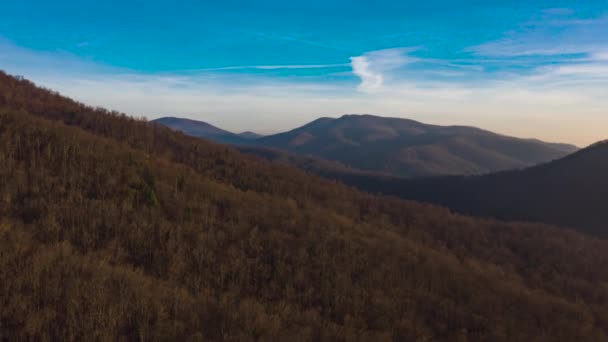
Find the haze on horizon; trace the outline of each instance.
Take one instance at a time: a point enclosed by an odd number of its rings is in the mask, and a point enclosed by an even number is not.
[[[232,131],[276,132],[291,129],[319,117],[358,113],[409,118],[427,123],[471,125],[515,136],[586,145],[608,137],[608,8],[604,1],[461,1],[383,1],[372,7],[365,1],[310,1],[302,5],[273,0],[208,2],[176,1],[170,5],[157,1],[87,3],[71,0],[58,3],[25,0],[6,3],[0,13],[0,69],[32,80],[88,104],[154,118],[170,115],[202,120]]]

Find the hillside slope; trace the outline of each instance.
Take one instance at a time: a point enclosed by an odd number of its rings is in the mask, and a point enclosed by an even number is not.
[[[443,177],[414,180],[410,180],[387,177],[373,177],[342,173],[335,173],[329,176],[368,191],[381,193],[439,204],[467,214],[511,220],[541,222],[567,227],[604,238],[608,238],[608,212],[605,205],[608,193],[608,142],[600,142],[559,160],[522,170],[502,172],[483,176],[465,177]]]
[[[526,140],[503,136],[471,127],[457,126],[441,126],[429,125],[406,119],[380,117],[369,115],[345,115],[338,119],[322,118],[288,132],[264,137],[255,141],[259,144],[338,161],[356,169],[394,174],[399,176],[414,177],[440,175],[460,175],[481,174],[490,172],[524,167],[559,158],[575,151],[576,147],[570,145],[545,143],[537,140]]]
[[[602,340],[608,337],[608,243],[543,225],[508,224],[459,216],[437,207],[361,193],[335,183],[309,176],[293,168],[276,165],[130,117],[85,106],[0,72],[0,284],[0,338],[12,340],[135,340],[482,340],[505,341]]]

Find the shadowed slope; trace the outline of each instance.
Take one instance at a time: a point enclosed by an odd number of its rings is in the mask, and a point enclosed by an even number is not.
[[[371,192],[398,196],[404,198],[429,202],[442,205],[463,213],[509,220],[543,222],[567,227],[601,237],[608,237],[608,211],[605,204],[608,197],[608,142],[601,142],[558,160],[527,169],[503,172],[481,176],[459,177],[442,177],[409,180],[392,177],[382,177],[341,172],[335,172],[327,176]]]

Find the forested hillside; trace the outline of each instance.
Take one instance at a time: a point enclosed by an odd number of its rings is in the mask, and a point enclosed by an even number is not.
[[[0,73],[0,335],[2,340],[256,340],[475,340],[509,341],[602,340],[608,338],[608,243],[543,225],[503,223],[462,217],[433,206],[364,194],[336,183],[309,176],[299,170],[263,161],[223,146],[198,140],[151,123],[100,109],[92,109],[26,82]]]
[[[480,176],[462,177],[439,177],[420,179],[407,179],[377,175],[368,175],[335,169],[320,172],[312,170],[331,179],[336,179],[367,191],[438,204],[466,214],[515,221],[531,221],[558,225],[603,238],[608,238],[608,212],[605,205],[608,193],[608,141],[600,142],[566,157],[552,162],[521,170],[508,171]]]

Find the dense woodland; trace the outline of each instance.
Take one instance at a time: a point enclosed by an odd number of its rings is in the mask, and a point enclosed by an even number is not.
[[[544,225],[503,223],[460,216],[434,206],[366,194],[286,166],[277,165],[137,119],[101,109],[93,109],[37,87],[30,82],[0,73],[0,340],[249,340],[552,341],[600,341],[608,339],[608,242]]]

